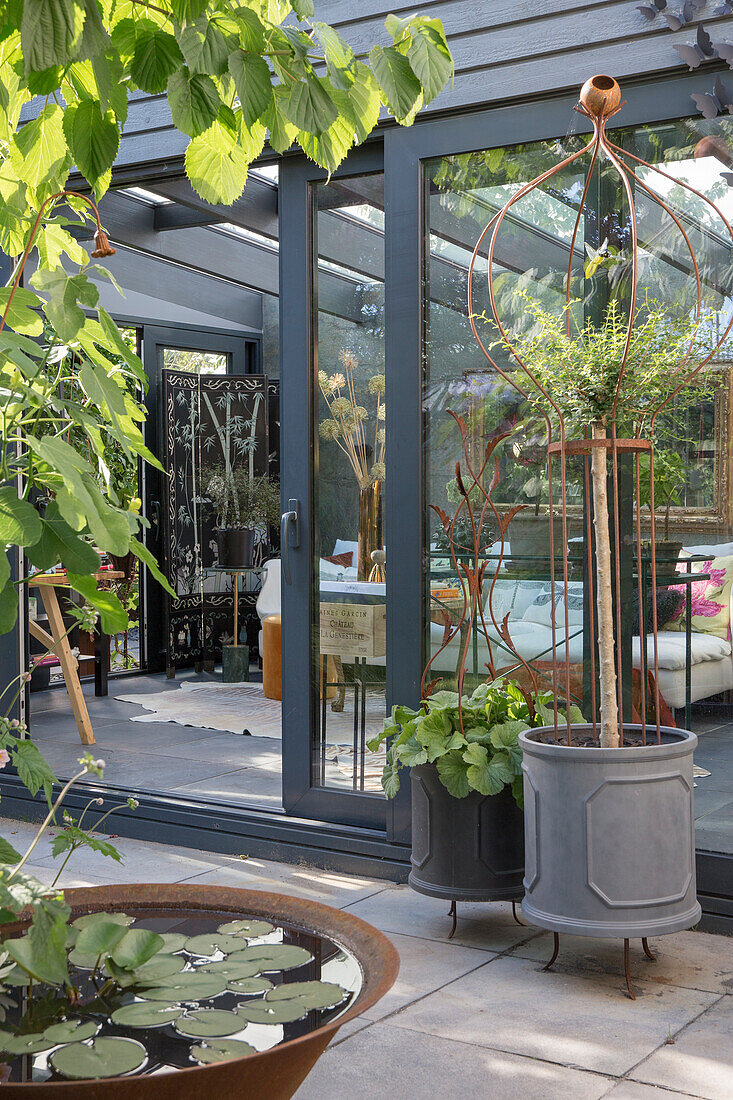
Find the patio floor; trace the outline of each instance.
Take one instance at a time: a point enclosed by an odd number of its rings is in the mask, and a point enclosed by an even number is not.
[[[387,933],[399,951],[402,969],[394,988],[375,1008],[343,1029],[296,1095],[296,1100],[374,1100],[393,1095],[408,1100],[436,1097],[557,1100],[663,1100],[684,1097],[729,1100],[733,1094],[733,938],[689,931],[651,941],[658,961],[647,960],[636,942],[631,947],[637,999],[634,1003],[625,995],[621,943],[562,938],[560,955],[552,974],[540,969],[551,953],[551,936],[514,923],[509,905],[460,905],[456,937],[449,942],[446,904],[378,880],[243,857],[238,858],[121,838],[114,840],[126,858],[121,868],[90,852],[69,865],[65,885],[145,881],[208,883],[281,891],[334,905],[359,915]],[[53,876],[49,841],[43,840],[29,869],[46,881]],[[30,825],[2,820],[0,830],[19,849],[33,835]]]

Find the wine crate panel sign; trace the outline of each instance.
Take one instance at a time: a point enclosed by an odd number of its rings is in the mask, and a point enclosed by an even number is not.
[[[332,654],[342,657],[354,657],[373,658],[386,656],[386,604],[364,604],[348,602],[321,602],[320,607],[320,654]]]

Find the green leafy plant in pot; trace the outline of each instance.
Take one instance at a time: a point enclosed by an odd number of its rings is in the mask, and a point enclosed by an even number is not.
[[[487,442],[479,469],[472,464],[467,420],[448,410],[461,434],[464,460],[456,465],[448,496],[458,504],[452,515],[433,505],[464,597],[455,622],[445,609],[443,639],[423,673],[419,709],[395,706],[381,733],[368,743],[372,752],[387,744],[382,786],[388,798],[398,795],[401,768],[410,768],[412,795],[412,867],[408,882],[417,892],[451,900],[455,931],[456,901],[513,901],[521,896],[523,871],[523,831],[520,732],[546,723],[556,710],[552,693],[540,689],[539,678],[522,658],[515,659],[507,617],[499,621],[493,610],[494,583],[502,562],[507,526],[520,509],[516,506],[502,515],[491,498],[499,482],[499,453],[510,432],[499,432]],[[439,689],[441,678],[429,678],[439,656],[456,640],[462,652],[455,691]],[[467,685],[466,659],[474,632],[485,655],[485,680],[469,692]],[[485,572],[492,559],[497,570],[490,584]],[[576,705],[571,707],[571,720],[583,719]]]
[[[263,542],[267,540],[268,528],[278,523],[281,511],[279,481],[265,475],[252,477],[244,466],[226,467],[222,464],[212,468],[205,483],[205,490],[216,510],[216,529],[219,565],[231,568],[250,568],[253,564],[256,537]]]
[[[523,911],[530,921],[553,931],[624,938],[669,933],[695,924],[701,912],[695,895],[692,760],[695,734],[661,726],[658,676],[650,689],[642,664],[640,720],[635,721],[623,689],[621,555],[633,549],[641,561],[638,455],[650,456],[652,592],[656,589],[654,441],[657,415],[698,377],[731,328],[717,325],[703,299],[700,266],[680,218],[653,189],[653,178],[664,195],[671,176],[608,141],[605,122],[620,109],[620,90],[613,79],[599,75],[584,84],[578,109],[593,122],[591,142],[541,177],[542,183],[586,155],[591,163],[575,227],[577,233],[596,163],[605,163],[604,192],[612,195],[622,246],[605,262],[599,251],[585,269],[577,262],[575,234],[563,283],[550,288],[564,306],[556,311],[529,294],[525,278],[513,299],[517,317],[509,325],[498,308],[493,285],[492,256],[507,215],[540,184],[539,180],[521,187],[486,228],[475,249],[469,277],[469,312],[477,341],[498,372],[526,391],[551,425],[559,426],[549,449],[562,501],[561,522],[566,526],[565,462],[570,454],[584,456],[594,524],[595,557],[588,545],[587,585],[594,596],[593,643],[586,657],[592,691],[598,669],[600,714],[584,725],[555,715],[552,725],[519,733],[525,777],[526,866]],[[642,291],[634,190],[679,232],[689,285],[672,289],[669,304],[660,300],[669,289],[646,256]],[[494,315],[487,318],[505,355],[500,364],[482,341],[473,304],[472,278],[476,257],[488,235],[488,291]],[[556,617],[556,637],[564,652],[552,680],[570,681],[568,611]],[[730,226],[711,203],[695,193],[706,222],[716,220],[724,239],[733,239]],[[658,656],[656,601],[652,599],[652,631],[641,648],[655,669]],[[651,689],[657,719],[649,724],[645,698]],[[624,508],[634,534],[629,540],[620,536]],[[580,265],[585,294],[579,300],[572,296]],[[618,490],[623,478],[635,489],[625,495]],[[567,592],[567,564],[563,565],[561,596]],[[655,242],[644,240],[652,257]]]

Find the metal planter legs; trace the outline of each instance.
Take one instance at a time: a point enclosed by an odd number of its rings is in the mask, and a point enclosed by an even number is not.
[[[524,731],[519,738],[523,753],[526,846],[523,915],[532,923],[555,932],[589,936],[626,938],[654,936],[690,928],[700,919],[701,909],[696,896],[692,765],[697,736],[685,730],[662,728],[662,745],[656,745],[656,730],[648,726],[649,745],[610,749],[573,747],[538,742],[541,730]],[[624,731],[638,733],[642,727],[628,725]],[[581,732],[591,727],[573,727]]]
[[[426,764],[412,768],[412,869],[408,882],[413,889],[429,896],[455,901],[487,901],[510,900],[521,897],[524,853],[523,816],[508,787],[497,795],[488,797],[472,791],[466,798],[455,798],[443,785],[433,764]]]

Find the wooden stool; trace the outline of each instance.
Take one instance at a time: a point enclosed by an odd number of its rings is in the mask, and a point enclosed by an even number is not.
[[[281,615],[270,615],[264,619],[262,625],[263,636],[262,640],[263,656],[263,688],[264,696],[270,699],[281,700],[282,696],[281,655]]]

